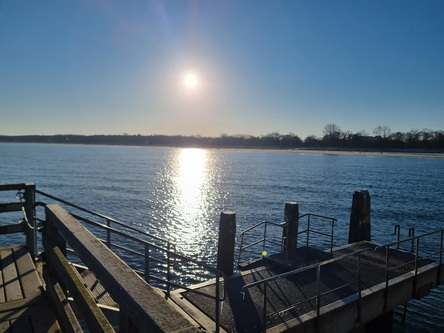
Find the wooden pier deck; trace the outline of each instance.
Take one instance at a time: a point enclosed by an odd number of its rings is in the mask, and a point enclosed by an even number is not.
[[[418,275],[414,277],[414,254],[396,250],[390,250],[390,265],[397,268],[390,270],[388,289],[386,289],[386,262],[385,251],[370,251],[362,253],[360,279],[356,270],[357,265],[356,256],[322,266],[319,288],[317,284],[316,268],[267,282],[267,293],[264,297],[264,284],[259,284],[247,290],[242,289],[246,285],[285,273],[288,269],[284,269],[281,264],[258,267],[226,280],[227,299],[222,303],[220,317],[221,327],[227,332],[264,332],[264,299],[266,308],[266,332],[346,332],[381,315],[413,298],[419,298],[428,294],[437,283],[438,269],[442,271],[431,259],[418,260]],[[209,298],[193,292],[181,290],[176,292],[173,298],[177,304],[196,318],[201,318],[203,323],[215,321],[215,307]],[[340,257],[366,248],[373,249],[378,245],[368,242],[363,242],[341,248],[333,252],[333,257]],[[303,259],[296,250],[294,256],[300,260],[292,262],[299,267],[312,264],[317,252]],[[198,285],[196,290],[210,294],[214,292],[215,284],[211,282]],[[317,298],[318,288],[320,292],[320,312],[317,316]],[[357,296],[360,288],[361,299]],[[322,261],[325,255],[320,255]]]
[[[0,266],[1,270],[0,279],[0,332],[30,332],[34,333],[61,332],[53,311],[43,293],[42,284],[28,250],[25,246],[0,247]]]

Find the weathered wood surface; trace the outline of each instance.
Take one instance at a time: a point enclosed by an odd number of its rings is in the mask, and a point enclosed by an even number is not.
[[[0,280],[0,332],[29,332],[34,333],[61,332],[55,316],[42,292],[42,286],[29,252],[26,247],[22,246],[0,247],[0,265],[1,269]]]
[[[35,188],[35,184],[33,183],[18,183],[16,184],[0,184],[0,191],[8,191],[21,190],[25,189],[30,186]]]
[[[22,209],[22,203],[18,202],[14,202],[10,203],[0,203],[0,213],[9,212],[21,211]]]
[[[90,330],[94,332],[115,332],[111,325],[106,318],[83,283],[78,272],[70,265],[65,257],[57,246],[50,247],[46,246],[45,247],[48,265],[51,265],[51,271],[54,271],[60,279],[62,286],[69,290],[70,295],[72,295]],[[70,324],[66,326],[73,326]]]
[[[71,215],[61,207],[57,205],[46,205],[46,222],[49,230],[56,230],[76,252],[88,268],[92,269],[105,288],[119,305],[124,318],[127,317],[131,323],[135,326],[139,332],[200,332],[196,325],[184,317],[166,301],[161,293],[149,285],[128,266]]]

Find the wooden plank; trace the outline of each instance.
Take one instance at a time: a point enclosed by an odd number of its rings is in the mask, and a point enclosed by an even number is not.
[[[53,224],[60,233],[72,247],[88,267],[92,269],[105,288],[111,295],[114,300],[119,304],[121,311],[125,311],[130,320],[136,325],[140,332],[147,331],[163,331],[200,332],[196,325],[185,318],[164,299],[161,294],[148,284],[127,265],[103,244],[90,232],[65,210],[58,205],[46,205],[46,213],[47,223]]]
[[[62,331],[54,315],[54,314],[48,306],[40,308],[37,313],[31,316],[31,321],[33,329],[33,333],[62,333]]]
[[[24,297],[30,297],[42,294],[41,293],[41,282],[37,274],[36,269],[33,262],[30,254],[28,250],[23,246],[13,251],[14,257],[16,264],[17,271],[20,278],[20,282],[22,286]]]
[[[12,309],[1,313],[0,324],[0,332],[10,332],[14,333],[17,332],[50,333],[61,333],[60,327],[53,312],[52,311],[47,301],[40,304],[27,307],[23,307],[18,309]],[[31,328],[28,329],[27,323],[30,323]]]
[[[5,290],[6,301],[18,300],[23,298],[23,294],[21,288],[14,260],[13,254],[11,249],[2,249],[0,252],[1,267],[3,268],[3,283]]]
[[[0,333],[9,332],[11,332],[10,327],[10,321],[8,320],[4,322],[0,322]]]
[[[0,226],[0,234],[5,234],[20,233],[25,231],[25,224],[12,224],[10,225],[6,225]]]
[[[15,202],[11,203],[0,203],[0,213],[9,212],[21,211],[22,209],[22,203],[18,202]]]
[[[46,299],[43,295],[39,295],[31,298],[22,299],[10,301],[8,302],[0,303],[0,321],[1,321],[5,320],[4,313],[8,311],[10,311],[16,309],[24,308],[45,303]]]
[[[6,300],[5,289],[4,285],[3,274],[1,270],[0,275],[0,304],[4,303]],[[3,271],[2,266],[0,266],[0,267]],[[0,260],[0,265],[1,265],[1,258]]]
[[[31,324],[31,319],[29,315],[24,314],[13,320],[11,320],[11,325],[10,329],[13,333],[16,332],[33,332]]]
[[[7,191],[22,190],[26,188],[28,186],[35,186],[35,184],[33,183],[19,183],[15,184],[0,184],[0,191]]]
[[[47,291],[50,298],[53,304],[61,325],[67,333],[74,333],[83,332],[73,310],[70,305],[59,283],[54,280],[49,274],[46,268],[43,269],[43,274],[46,284]]]
[[[51,263],[52,269],[56,272],[62,283],[70,292],[89,327],[94,332],[115,332],[113,328],[107,319],[97,305],[87,289],[84,286],[78,274],[65,258],[60,249],[56,246],[50,248],[46,248],[48,263]]]

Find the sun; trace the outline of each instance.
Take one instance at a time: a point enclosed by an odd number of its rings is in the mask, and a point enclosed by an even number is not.
[[[187,74],[186,76],[185,74],[184,82],[186,87],[191,89],[192,88],[196,87],[198,83],[198,79],[197,79],[196,75],[192,74]]]

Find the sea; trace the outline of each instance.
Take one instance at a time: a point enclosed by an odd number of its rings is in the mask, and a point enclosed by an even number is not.
[[[367,190],[371,198],[371,229],[373,241],[382,244],[395,241],[394,226],[400,225],[400,238],[407,238],[409,229],[414,228],[416,235],[444,228],[444,158],[405,156],[324,154],[320,152],[315,154],[298,151],[235,150],[215,149],[138,147],[86,145],[0,143],[0,183],[34,182],[39,190],[86,208],[114,218],[146,232],[175,242],[178,252],[213,266],[216,262],[220,212],[231,211],[236,212],[236,233],[238,242],[242,231],[262,221],[281,223],[284,218],[285,202],[298,202],[300,214],[312,213],[337,219],[334,230],[334,247],[347,244],[352,197],[355,191]],[[444,332],[444,286],[433,290],[430,295],[418,301],[409,301],[405,321],[401,315],[402,307],[396,309],[394,317],[394,332]],[[250,252],[250,258],[261,254]],[[0,215],[0,223],[5,223],[4,218]]]

